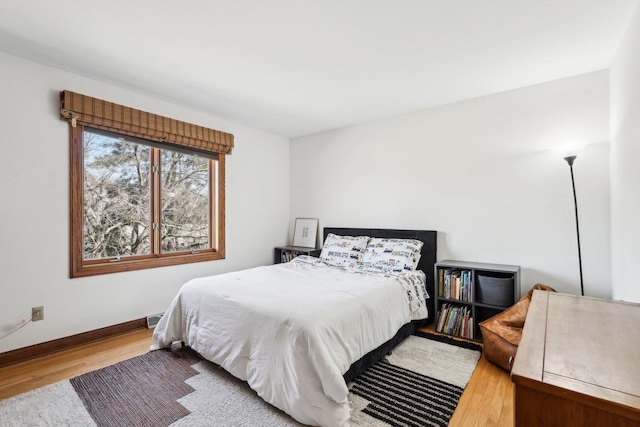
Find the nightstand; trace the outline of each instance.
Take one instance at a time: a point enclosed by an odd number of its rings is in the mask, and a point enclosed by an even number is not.
[[[317,257],[321,254],[321,249],[291,246],[283,246],[281,247],[275,247],[274,252],[274,264],[276,264],[290,261],[294,258],[299,255],[305,255]]]

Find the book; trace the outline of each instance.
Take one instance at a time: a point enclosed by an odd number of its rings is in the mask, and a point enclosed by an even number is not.
[[[459,337],[471,339],[473,338],[473,320],[470,307],[466,306],[443,303],[440,309],[438,321],[436,327],[436,331]]]
[[[463,270],[450,268],[438,269],[438,293],[439,297],[447,299],[453,299],[468,302],[472,302],[472,277],[471,270]]]

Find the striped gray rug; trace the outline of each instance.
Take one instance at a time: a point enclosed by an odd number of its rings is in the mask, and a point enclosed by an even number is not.
[[[0,425],[5,426],[197,426],[265,426],[278,427],[301,426],[286,414],[267,404],[246,384],[188,349],[174,349],[170,351],[156,351],[74,378],[37,389],[0,402]],[[480,346],[467,345],[435,335],[418,332],[404,341],[384,360],[363,373],[350,387],[350,400],[352,407],[351,425],[365,427],[446,425],[480,357]]]

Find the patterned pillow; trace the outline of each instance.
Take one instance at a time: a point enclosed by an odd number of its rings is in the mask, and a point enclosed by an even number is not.
[[[327,235],[320,255],[320,259],[329,265],[340,266],[354,266],[362,262],[362,258],[370,238],[366,236],[339,236],[331,233]]]
[[[374,268],[383,271],[400,271],[407,270],[412,271],[416,269],[420,259],[423,242],[418,240],[410,239],[394,239],[372,238],[368,244],[362,261],[362,265],[367,268]]]

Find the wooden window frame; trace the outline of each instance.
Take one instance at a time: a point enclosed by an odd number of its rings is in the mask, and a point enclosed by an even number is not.
[[[160,253],[160,239],[161,227],[151,233],[151,254],[93,260],[85,260],[83,256],[84,234],[83,226],[84,222],[84,126],[80,124],[71,127],[70,158],[70,251],[71,269],[70,274],[72,278],[113,273],[182,264],[225,259],[225,154],[217,153],[217,161],[209,160],[209,188],[210,194],[209,211],[209,248],[193,252],[188,251],[167,253]],[[159,205],[160,201],[159,186],[152,186],[152,203],[157,204],[152,210],[154,218],[150,218],[150,222],[160,223]],[[156,157],[155,162],[159,162],[159,151],[153,151]]]

